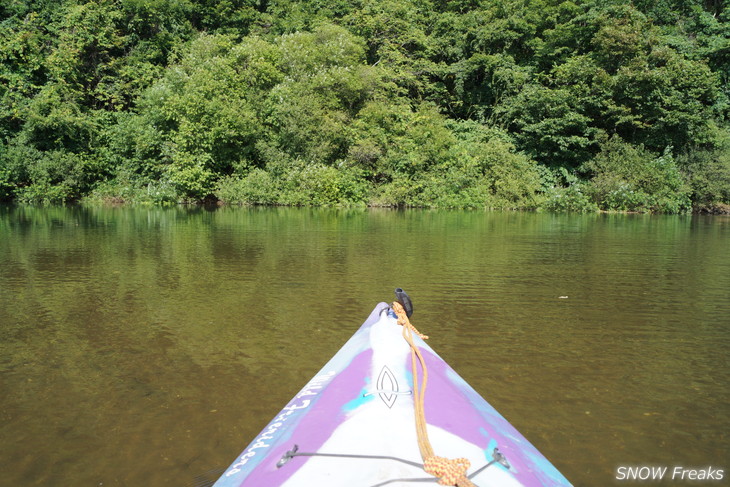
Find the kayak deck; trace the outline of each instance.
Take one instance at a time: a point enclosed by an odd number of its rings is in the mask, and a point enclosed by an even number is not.
[[[213,487],[254,486],[320,486],[377,487],[382,486],[437,485],[439,479],[425,472],[415,425],[413,371],[411,363],[411,351],[393,312],[387,303],[379,303],[362,326],[322,369],[282,410],[251,443],[219,479]],[[571,485],[554,466],[420,338],[414,336],[413,341],[422,355],[428,371],[428,382],[423,399],[427,433],[436,455],[467,460],[470,465],[465,475],[475,486],[566,486]]]

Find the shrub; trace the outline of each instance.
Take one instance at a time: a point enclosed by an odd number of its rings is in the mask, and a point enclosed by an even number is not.
[[[601,152],[584,166],[594,176],[586,186],[586,192],[600,209],[619,211],[648,211],[668,213],[678,213],[691,209],[689,190],[676,165],[669,149],[665,150],[664,155],[658,156],[640,146],[632,146],[616,136],[602,143]]]
[[[535,161],[521,153],[517,152],[512,144],[499,139],[491,139],[484,145],[479,157],[479,162],[484,168],[484,175],[490,185],[492,194],[498,207],[507,208],[535,208],[537,204],[536,197],[541,188],[540,172]]]
[[[364,202],[366,191],[366,183],[355,169],[342,168],[338,169],[318,163],[292,166],[285,176],[285,187],[282,197],[282,202],[286,204],[323,206],[334,205],[346,205]]]
[[[730,140],[724,146],[714,150],[698,150],[678,157],[678,163],[686,177],[691,190],[693,204],[699,208],[710,209],[719,204],[730,204]]]
[[[541,203],[541,208],[549,211],[562,212],[579,212],[584,213],[597,211],[598,207],[584,192],[584,185],[580,184],[572,184],[566,187],[558,187],[552,188],[545,193],[545,200]]]
[[[12,168],[9,167],[6,155],[6,146],[0,142],[0,201],[11,200],[13,195],[13,190],[15,186],[15,179]]]
[[[418,206],[445,208],[458,208],[463,209],[468,208],[475,209],[495,206],[487,183],[458,168],[451,168],[443,172],[433,172],[429,178],[422,182],[422,186],[414,199]]]
[[[120,170],[114,178],[99,183],[82,201],[88,204],[112,204],[127,203],[149,205],[169,205],[179,202],[180,198],[179,193],[170,181],[166,179],[156,180],[148,180],[126,170]]]
[[[213,186],[213,180],[214,176],[213,172],[209,169],[210,163],[206,163],[211,157],[207,154],[196,155],[188,153],[183,152],[175,154],[173,163],[168,167],[167,174],[168,179],[181,197],[187,200],[201,200],[211,193]]]
[[[254,168],[249,173],[242,177],[238,176],[231,176],[223,179],[218,183],[215,193],[220,200],[226,204],[253,205],[262,204],[274,204],[278,202],[279,192],[276,182],[270,173],[262,169]]]
[[[103,173],[100,161],[90,154],[77,154],[63,150],[40,151],[28,145],[14,144],[8,147],[3,158],[3,166],[0,170],[0,177],[4,177],[6,185],[11,182],[15,185],[14,195],[22,202],[48,204],[75,201],[88,191],[94,182],[100,179]],[[9,192],[10,187],[4,191]]]
[[[557,212],[580,212],[582,213],[598,211],[598,207],[589,197],[585,192],[585,183],[579,179],[576,175],[570,172],[566,168],[552,169],[545,166],[539,166],[540,174],[543,187],[543,200],[540,205],[540,209]]]

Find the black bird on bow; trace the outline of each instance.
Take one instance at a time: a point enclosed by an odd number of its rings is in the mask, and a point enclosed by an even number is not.
[[[396,300],[402,305],[405,311],[408,318],[410,318],[413,313],[413,306],[410,298],[406,292],[401,288],[396,288],[395,291]]]

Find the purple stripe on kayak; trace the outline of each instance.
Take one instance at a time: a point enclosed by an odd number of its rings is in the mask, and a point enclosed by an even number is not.
[[[485,463],[491,460],[494,442],[511,466],[510,470],[516,479],[527,487],[562,485],[570,485],[547,459],[494,408],[485,400],[424,342],[420,341],[419,345],[429,371],[429,379],[426,390],[425,415],[428,424],[444,429],[484,449],[485,453]],[[435,454],[452,458],[460,456],[459,452],[440,452],[437,444],[433,444]],[[472,465],[472,472],[482,465]]]
[[[303,389],[298,393],[251,443],[218,480],[214,487],[259,486],[276,486],[287,480],[296,470],[295,466],[306,461],[307,457],[296,457],[290,460],[292,468],[277,468],[276,464],[295,444],[299,444],[303,451],[316,451],[342,422],[342,404],[357,396],[370,374],[372,352],[367,341],[367,333],[370,327],[379,320],[381,311],[388,307],[388,303],[379,303],[357,332]],[[357,345],[357,341],[363,341],[364,348],[362,352],[352,357],[342,351]]]
[[[301,452],[316,452],[330,437],[334,430],[346,419],[341,406],[361,394],[365,382],[363,378],[369,375],[372,358],[372,352],[368,350],[355,357],[348,367],[331,381],[325,390],[321,392],[314,408],[301,418],[289,438],[269,451],[267,458],[246,478],[246,485],[257,486],[278,485],[284,482],[299,469],[304,462],[308,461],[309,457],[294,457],[281,468],[277,468],[276,463],[297,443]]]

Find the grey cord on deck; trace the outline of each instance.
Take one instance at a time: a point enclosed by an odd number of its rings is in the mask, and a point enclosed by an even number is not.
[[[387,456],[363,455],[353,454],[320,453],[296,452],[291,453],[287,452],[283,458],[291,458],[297,456],[314,456],[333,457],[348,458],[371,459],[375,459],[392,460],[407,464],[419,468],[424,468],[423,464],[411,461],[397,457]]]
[[[368,455],[354,454],[322,453],[314,452],[298,452],[298,447],[296,444],[294,449],[285,453],[281,460],[276,464],[279,469],[292,458],[298,456],[302,456],[313,457],[318,456],[323,457],[346,458],[368,459],[391,460],[403,463],[418,468],[424,468],[423,464],[397,457],[389,456]],[[409,478],[393,479],[371,486],[372,487],[379,487],[398,482],[438,482],[438,478],[433,477],[427,478]],[[493,464],[500,461],[496,459],[489,462],[468,476],[471,479]]]

